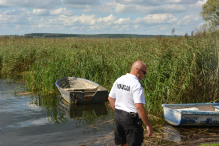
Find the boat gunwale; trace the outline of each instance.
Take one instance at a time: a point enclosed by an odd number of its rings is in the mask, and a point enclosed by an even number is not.
[[[212,105],[213,106],[217,106],[215,105],[219,106],[219,103],[190,103],[188,104],[162,104],[162,107],[165,108],[166,108],[173,112],[177,112],[181,114],[186,114],[191,115],[189,114],[204,115],[219,115],[219,111],[213,111],[197,110],[189,110],[189,111],[185,109],[186,110],[179,110],[168,107],[165,105],[176,106],[182,106],[180,107],[187,106],[197,106],[195,107],[202,106],[208,106]]]
[[[57,83],[59,80],[67,78],[75,78],[89,81],[94,83],[98,85],[98,86],[102,86],[97,83],[87,79],[75,77],[63,77],[65,78],[58,79],[55,83],[55,84],[57,87],[58,88],[62,88],[60,89],[64,90],[64,88],[60,87]],[[71,91],[66,91],[69,92]]]

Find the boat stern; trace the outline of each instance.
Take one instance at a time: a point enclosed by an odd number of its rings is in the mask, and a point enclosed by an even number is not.
[[[167,122],[173,125],[177,126],[181,124],[181,120],[182,116],[181,113],[176,110],[172,109],[168,107],[164,104],[162,104],[163,109],[164,113],[164,117]]]

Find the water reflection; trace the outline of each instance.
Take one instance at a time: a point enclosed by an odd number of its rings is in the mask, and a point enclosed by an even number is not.
[[[104,103],[99,103],[84,105],[69,104],[63,99],[61,97],[57,105],[61,110],[65,111],[67,117],[70,118],[83,117],[83,116],[85,117],[89,115],[95,115],[93,116],[98,117],[102,115],[107,115],[108,111],[107,112],[107,108]]]
[[[66,115],[62,117],[65,118],[69,121],[73,121],[77,128],[81,128],[86,131],[87,129],[91,129],[94,131],[103,130],[104,129],[102,128],[106,126],[106,124],[109,126],[112,121],[110,117],[109,117],[111,112],[108,110],[105,104],[106,103],[81,104],[75,105],[77,104],[70,104],[63,99],[62,98],[58,100],[57,107]],[[110,126],[111,128],[113,127],[111,126]]]
[[[63,99],[58,96],[31,96],[31,102],[28,103],[30,108],[37,107],[43,109],[47,111],[47,121],[51,123],[53,123],[60,124],[69,122],[69,120],[73,120],[76,123],[84,127],[91,124],[94,124],[108,120],[109,118],[108,114],[108,110],[105,104],[105,103],[85,104],[81,104],[77,105],[73,104],[70,104]]]

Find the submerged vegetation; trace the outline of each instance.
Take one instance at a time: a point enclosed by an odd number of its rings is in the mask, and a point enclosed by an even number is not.
[[[145,88],[145,93],[146,107],[149,112],[157,114],[161,113],[162,109],[161,105],[164,103],[177,103],[200,102],[214,102],[218,101],[218,92],[219,82],[218,78],[219,62],[219,49],[217,37],[210,36],[178,37],[164,38],[159,36],[156,38],[151,38],[99,39],[65,38],[0,38],[0,68],[1,74],[5,74],[9,76],[16,74],[21,74],[26,86],[26,89],[30,91],[39,91],[44,94],[56,94],[58,91],[54,84],[56,80],[68,76],[84,78],[91,80],[100,84],[110,90],[114,81],[120,76],[129,72],[133,61],[140,60],[148,64],[148,72],[146,77],[141,81]]]

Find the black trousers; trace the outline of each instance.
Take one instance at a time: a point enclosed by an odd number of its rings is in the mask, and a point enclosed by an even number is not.
[[[126,142],[128,146],[141,146],[141,145],[143,141],[143,132],[144,130],[141,124],[139,124],[129,116],[129,113],[126,114],[124,111],[117,112],[117,109],[114,115],[114,119],[115,137],[115,144],[118,145],[125,144]]]

